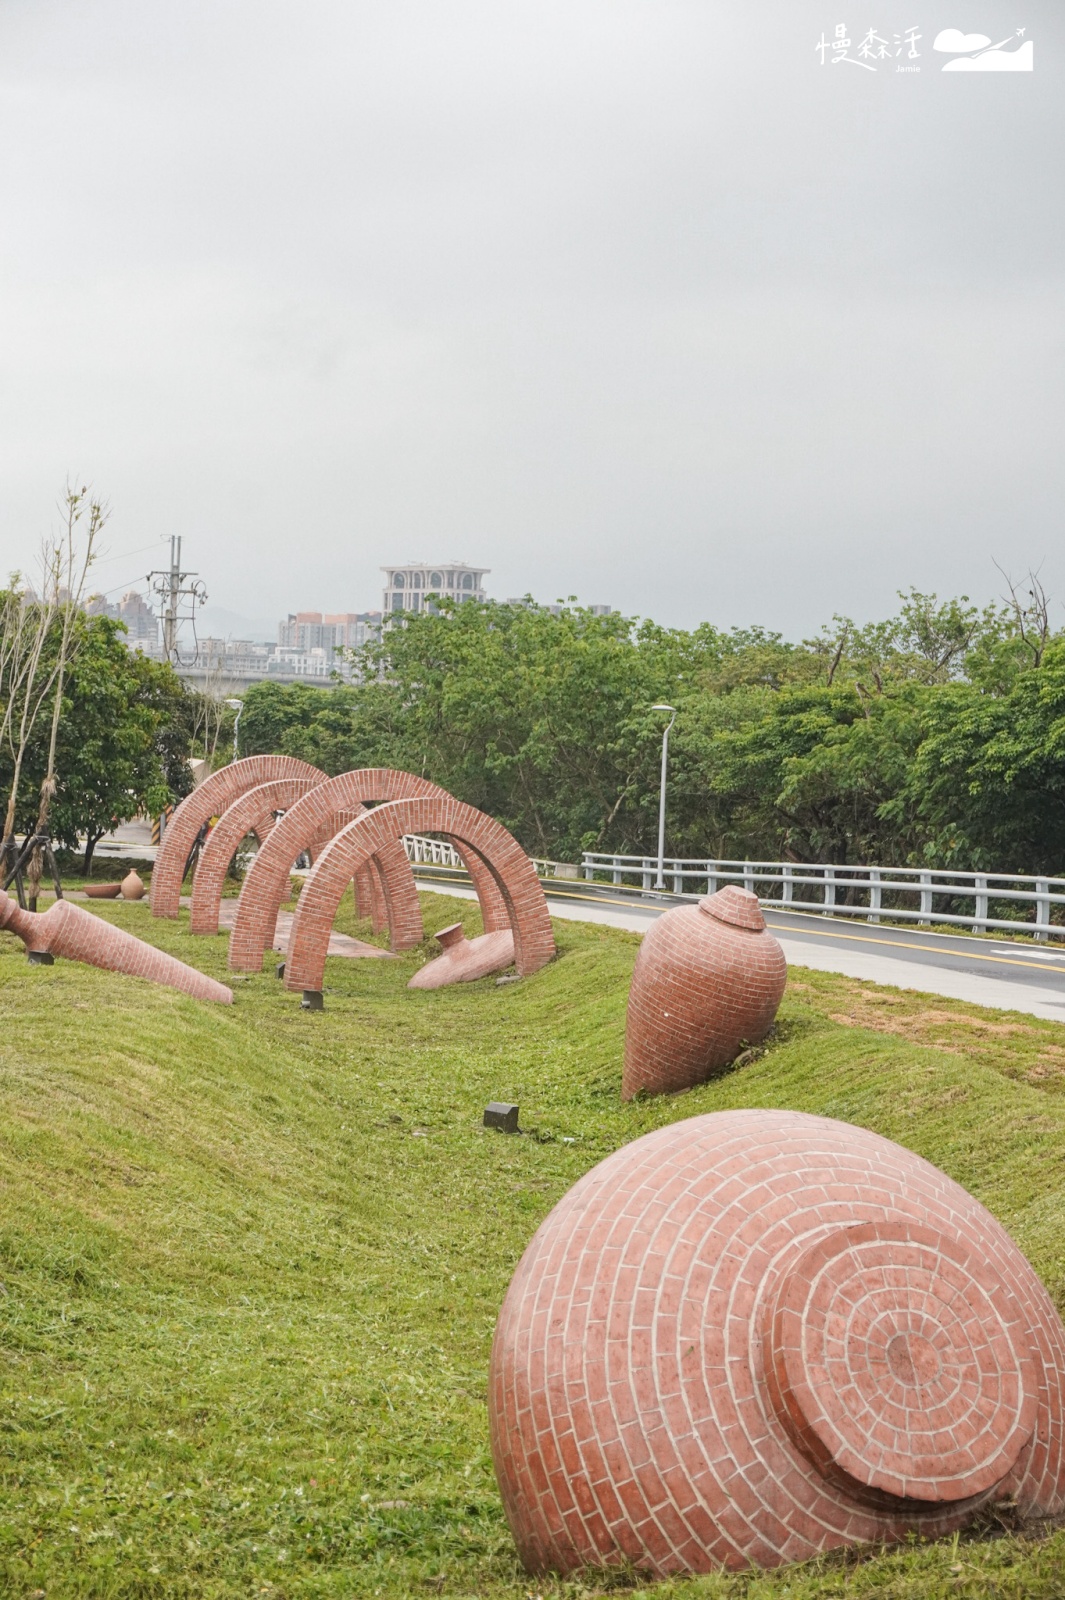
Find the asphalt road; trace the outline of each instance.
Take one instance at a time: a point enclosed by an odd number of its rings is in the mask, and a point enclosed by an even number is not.
[[[871,982],[890,985],[1065,1022],[1065,947],[1039,945],[1030,939],[1001,940],[968,936],[961,932],[876,925],[822,914],[764,908],[767,924],[781,942],[789,964],[837,972]],[[545,882],[545,891],[553,915],[623,927],[639,933],[672,905],[693,903],[676,896],[649,894],[579,881],[571,883]],[[460,891],[464,874],[439,869],[415,868],[422,886]]]

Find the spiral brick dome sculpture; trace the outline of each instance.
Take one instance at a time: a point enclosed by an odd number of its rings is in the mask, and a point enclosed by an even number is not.
[[[1009,1498],[1028,1516],[1065,1511],[1065,1328],[1031,1267],[998,1222],[964,1190],[925,1160],[866,1130],[800,1113],[750,1110],[704,1115],[642,1137],[593,1168],[553,1209],[524,1254],[505,1298],[493,1344],[489,1401],[493,1453],[507,1515],[526,1568],[537,1571],[629,1562],[658,1574],[799,1561],[844,1544],[956,1530],[987,1502]]]
[[[786,983],[786,962],[779,942],[768,932],[756,895],[730,885],[694,906],[675,907],[653,922],[640,945],[631,983],[627,1015],[622,1094],[628,1100],[641,1090],[652,1094],[676,1092],[704,1081],[732,1062],[742,1045],[760,1042],[773,1023]]]

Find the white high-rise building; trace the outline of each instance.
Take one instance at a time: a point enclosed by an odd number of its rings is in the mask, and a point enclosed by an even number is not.
[[[490,569],[482,569],[452,562],[438,565],[418,563],[382,568],[386,575],[383,607],[385,614],[402,611],[421,611],[432,598],[445,598],[459,602],[472,600],[482,602],[488,600],[481,581]]]

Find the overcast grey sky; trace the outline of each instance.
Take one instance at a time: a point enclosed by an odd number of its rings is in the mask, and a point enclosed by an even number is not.
[[[839,609],[864,618],[889,613],[900,586],[994,596],[993,556],[1017,571],[1042,561],[1050,589],[1065,597],[1062,508],[1065,23],[1060,0],[698,0],[182,0],[0,0],[0,561],[25,565],[68,472],[94,482],[115,508],[99,587],[131,586],[179,532],[218,609],[268,623],[290,609],[360,610],[379,605],[384,561],[464,559],[491,567],[490,594],[580,595],[672,624],[761,622],[799,636]],[[1034,39],[1034,73],[945,73],[931,41],[944,28]],[[820,64],[814,46],[843,20],[852,39],[919,26],[919,74]]]

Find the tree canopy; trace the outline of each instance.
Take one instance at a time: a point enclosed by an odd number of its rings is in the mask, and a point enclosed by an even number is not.
[[[667,849],[688,856],[962,866],[1033,872],[1065,870],[1065,641],[1018,604],[984,607],[909,591],[894,618],[864,626],[839,616],[815,638],[796,643],[760,628],[678,630],[579,608],[467,603],[407,617],[355,660],[359,682],[326,688],[262,684],[247,691],[241,725],[242,753],[276,750],[298,755],[334,773],[361,765],[393,765],[421,773],[504,822],[531,853],[575,860],[583,849],[641,853],[655,850],[662,714],[650,709],[660,701],[678,708],[670,748]]]
[[[144,811],[155,812],[187,793],[192,784],[188,763],[195,712],[192,698],[171,667],[126,648],[124,623],[79,612],[74,621],[73,649],[64,682],[56,754],[57,788],[51,810],[50,826],[54,841],[72,850],[78,848],[80,834],[86,838],[86,869],[97,841],[116,824]],[[27,748],[15,821],[20,831],[32,830],[36,818],[40,784],[46,769],[49,728],[39,719]],[[10,739],[0,750],[0,786],[6,791],[11,781],[12,749]],[[45,639],[45,658],[59,648],[58,621]],[[0,682],[0,691],[6,698],[13,686]]]

